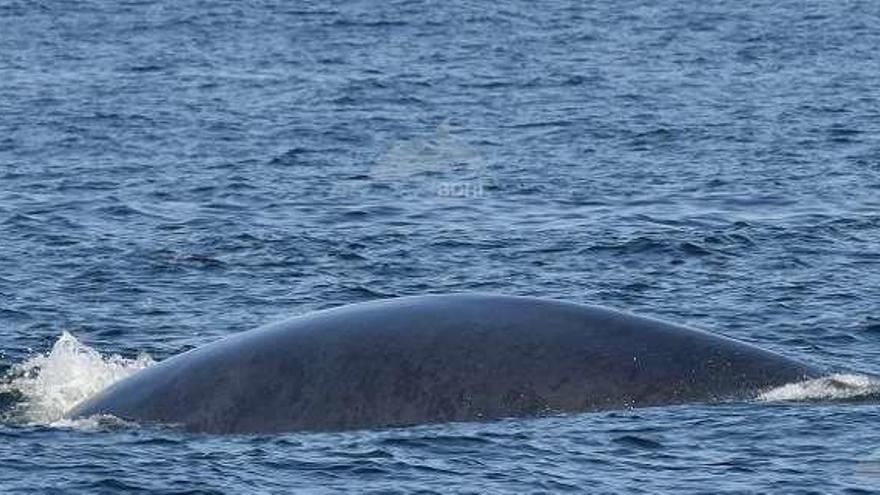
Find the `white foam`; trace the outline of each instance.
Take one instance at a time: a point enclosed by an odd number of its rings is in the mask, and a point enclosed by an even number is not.
[[[97,351],[81,343],[70,333],[64,331],[48,353],[37,355],[12,367],[0,388],[0,392],[17,392],[22,397],[12,412],[12,419],[20,423],[71,426],[62,420],[64,413],[80,402],[94,395],[113,383],[156,362],[148,355],[144,354],[135,359],[127,359],[118,355],[103,356]]]
[[[136,426],[136,423],[129,422],[111,415],[95,415],[87,417],[74,419],[66,418],[59,419],[50,423],[49,426],[56,428],[67,428],[79,430],[104,430],[110,428]]]
[[[758,396],[759,400],[771,402],[776,401],[836,400],[847,400],[873,396],[880,394],[880,379],[868,375],[845,373],[837,373],[823,377],[785,385],[764,391]]]

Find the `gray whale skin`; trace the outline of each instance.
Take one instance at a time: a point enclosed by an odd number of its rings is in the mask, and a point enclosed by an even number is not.
[[[220,433],[263,433],[308,430],[337,430],[541,415],[685,403],[743,400],[755,397],[761,390],[817,376],[817,369],[762,349],[718,335],[603,308],[537,298],[478,294],[453,294],[393,298],[323,310],[231,336],[168,359],[124,379],[75,407],[67,416],[72,419],[106,413],[133,422],[171,424],[193,431]]]

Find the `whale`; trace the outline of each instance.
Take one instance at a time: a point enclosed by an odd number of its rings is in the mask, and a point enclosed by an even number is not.
[[[703,402],[707,403],[750,400],[765,390],[822,375],[815,367],[741,341],[705,331],[610,309],[550,299],[475,293],[460,293],[389,298],[322,310],[229,336],[177,355],[128,376],[74,407],[66,416],[71,419],[108,415],[139,424],[167,425],[194,432],[256,434],[302,431],[331,431],[553,415]]]

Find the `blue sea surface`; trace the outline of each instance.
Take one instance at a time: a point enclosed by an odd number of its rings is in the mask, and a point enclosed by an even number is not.
[[[203,0],[0,0],[0,366],[11,383],[18,367],[47,352],[65,330],[104,356],[165,358],[224,336],[312,310],[393,296],[462,291],[533,295],[613,307],[717,332],[829,368],[880,374],[880,3],[873,0],[490,2]],[[7,493],[268,493],[307,492],[448,493],[533,492],[880,493],[880,402],[855,399],[676,406],[541,418],[336,433],[241,436],[196,435],[159,427],[111,426],[84,428],[9,416],[0,426],[0,491]],[[0,409],[11,412],[29,397],[8,387],[0,396]]]

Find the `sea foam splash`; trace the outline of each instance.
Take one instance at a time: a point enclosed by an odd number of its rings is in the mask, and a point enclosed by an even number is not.
[[[6,413],[8,421],[25,424],[64,425],[68,423],[62,420],[64,414],[81,401],[94,395],[113,383],[156,362],[148,355],[143,354],[134,359],[128,359],[118,355],[103,356],[97,351],[81,343],[71,334],[64,331],[48,353],[37,355],[11,368],[0,386],[0,392],[15,396],[17,401],[11,411]]]
[[[880,395],[880,378],[862,374],[844,373],[835,373],[827,376],[784,385],[763,392],[758,396],[758,400],[770,402],[781,401],[847,400],[871,399]]]

